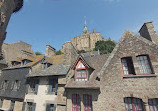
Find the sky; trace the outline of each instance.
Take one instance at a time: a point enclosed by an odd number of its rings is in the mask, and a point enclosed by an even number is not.
[[[24,5],[22,9],[18,12],[13,14],[8,25],[7,30],[7,37],[4,43],[14,43],[19,41],[23,41],[29,44],[31,44],[34,51],[38,51],[45,54],[45,48],[47,44],[53,46],[56,50],[60,50],[63,44],[67,41],[71,41],[72,37],[82,34],[84,27],[85,15],[86,18],[88,30],[92,31],[94,27],[96,31],[101,33],[102,36],[106,39],[110,37],[117,42],[119,41],[125,30],[130,30],[133,32],[137,33],[145,21],[146,22],[153,21],[154,26],[156,31],[158,32],[158,0],[24,0]]]

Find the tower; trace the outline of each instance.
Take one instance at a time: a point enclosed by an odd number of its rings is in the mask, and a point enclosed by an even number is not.
[[[83,35],[87,33],[88,33],[88,28],[87,27],[86,16],[85,18],[84,29],[82,33]]]

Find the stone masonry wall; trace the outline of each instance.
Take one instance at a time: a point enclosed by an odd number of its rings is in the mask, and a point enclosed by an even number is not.
[[[3,52],[4,51],[6,62],[10,64],[11,61],[16,59],[18,57],[22,58],[28,55],[23,51],[29,52],[30,54],[34,54],[33,49],[32,51],[32,46],[31,45],[21,41],[19,42],[10,44],[6,44],[4,43],[2,47]]]
[[[104,40],[103,39],[100,33],[96,32],[90,32],[92,33],[87,33],[84,35],[79,36],[72,38],[71,43],[72,41],[73,46],[78,50],[82,50],[89,51],[94,49],[95,47],[95,43],[100,40]]]
[[[146,111],[149,111],[148,103],[148,99],[151,98],[158,98],[158,77],[157,79],[158,71],[158,48],[148,40],[145,40],[142,37],[139,39],[131,34],[127,33],[124,40],[115,48],[111,55],[111,60],[109,64],[104,71],[103,75],[101,77],[101,93],[99,96],[95,111],[125,111],[124,101],[124,97],[134,97],[142,99],[146,108]],[[148,54],[154,71],[154,74],[148,75],[144,75],[140,74],[137,61],[136,56],[140,55],[144,55]],[[136,75],[131,76],[127,77],[124,77],[122,68],[121,59],[123,57],[132,57],[136,74]],[[141,39],[143,39],[143,40],[144,41],[140,40]],[[118,48],[117,50],[115,49]]]

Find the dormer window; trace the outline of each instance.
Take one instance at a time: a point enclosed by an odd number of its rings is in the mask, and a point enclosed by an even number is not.
[[[153,73],[151,63],[149,57],[150,56],[144,55],[139,55],[141,56],[137,56],[137,60],[139,68],[141,74],[152,74]]]
[[[23,62],[21,64],[22,66],[27,64],[33,61],[25,59],[21,61]]]
[[[87,81],[88,79],[88,70],[82,62],[81,59],[77,64],[75,68],[75,80],[78,81]]]
[[[11,64],[12,67],[20,64],[20,62],[14,61],[12,61]]]
[[[76,81],[87,81],[87,70],[85,69],[79,69],[81,70],[76,70]]]
[[[51,66],[53,64],[47,63],[43,63],[43,70],[44,70]]]
[[[132,57],[125,57],[121,59],[122,67],[124,75],[135,74],[134,65],[133,64]]]

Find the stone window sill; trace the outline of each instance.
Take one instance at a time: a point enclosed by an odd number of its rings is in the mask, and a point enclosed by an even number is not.
[[[123,79],[128,78],[146,78],[153,77],[157,77],[157,75],[155,74],[148,74],[144,75],[125,75],[124,74]]]

